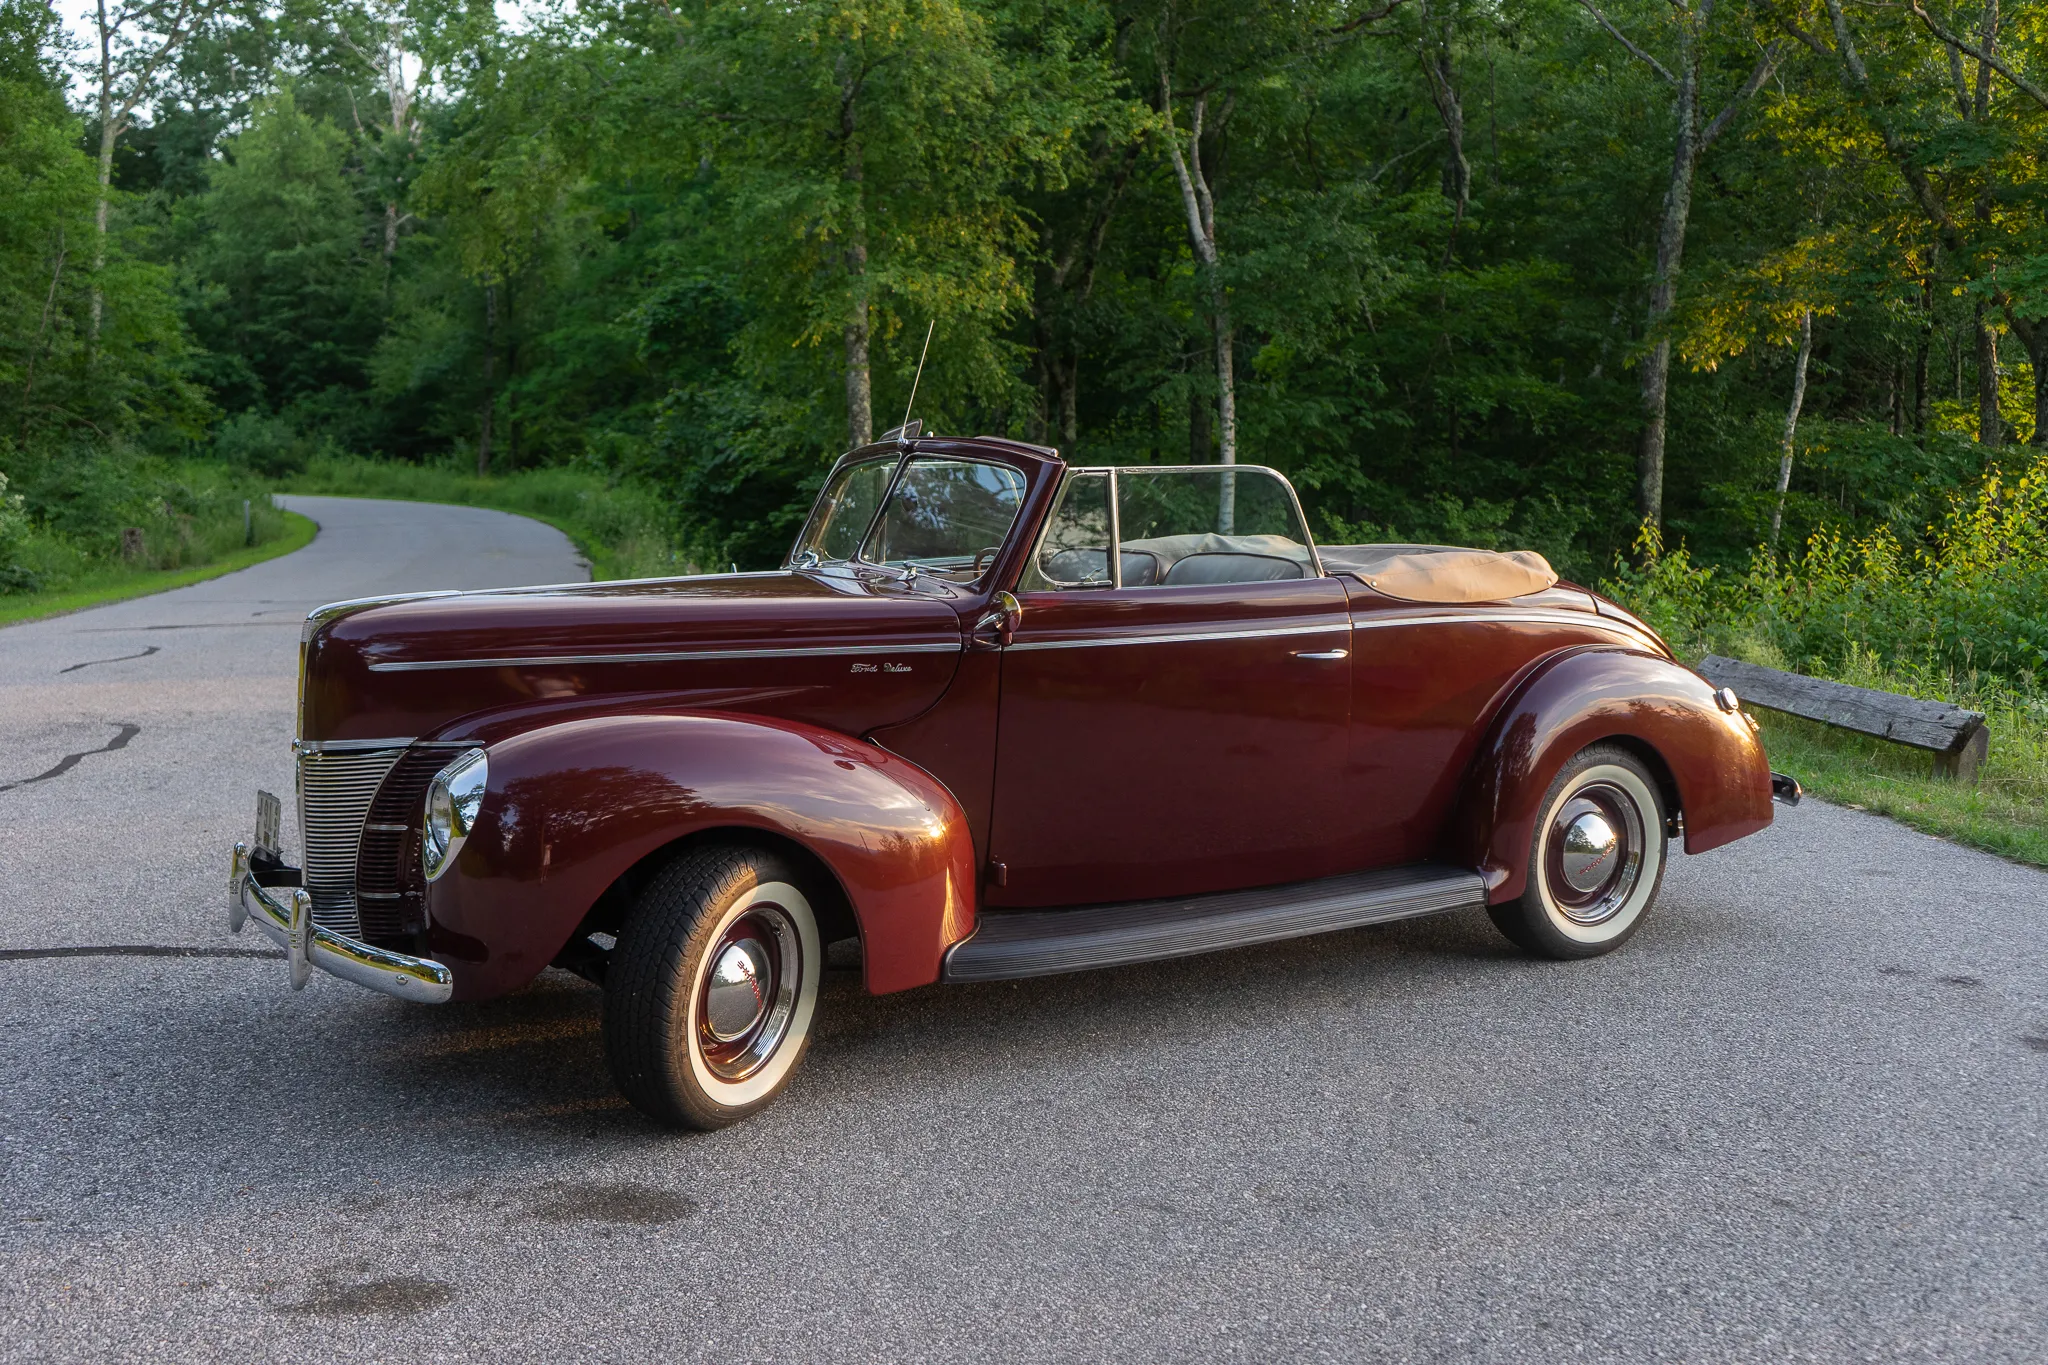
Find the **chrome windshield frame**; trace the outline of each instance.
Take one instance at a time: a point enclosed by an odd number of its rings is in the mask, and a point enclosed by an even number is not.
[[[1069,465],[1065,469],[1051,508],[1038,534],[1040,544],[1031,551],[1034,562],[1070,485],[1075,477],[1107,475],[1108,483],[1110,545],[1108,582],[1097,586],[1122,589],[1121,558],[1120,478],[1122,474],[1255,472],[1272,476],[1284,489],[1301,529],[1315,578],[1331,577],[1321,561],[1320,554],[1293,483],[1283,473],[1269,466],[1249,464],[1178,464],[1168,465],[1087,466]]]

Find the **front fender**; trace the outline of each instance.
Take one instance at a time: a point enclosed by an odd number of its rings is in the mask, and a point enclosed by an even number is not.
[[[837,877],[861,929],[867,987],[880,993],[937,981],[943,952],[974,929],[974,862],[966,818],[948,791],[920,768],[871,744],[797,722],[724,713],[589,717],[528,731],[489,746],[489,784],[473,831],[449,870],[427,889],[433,950],[454,971],[456,999],[502,994],[532,978],[554,958],[600,896],[641,859],[681,837],[722,826],[757,829],[790,838],[816,854]]]
[[[1708,682],[1674,662],[1645,652],[1593,648],[1563,653],[1536,669],[1498,715],[1476,755],[1457,827],[1461,857],[1485,877],[1490,902],[1508,901],[1522,895],[1540,803],[1563,765],[1588,745],[1615,739],[1653,754],[1667,771],[1684,815],[1685,851],[1698,854],[1769,826],[1772,816],[1770,769],[1755,730],[1741,714],[1722,711]]]

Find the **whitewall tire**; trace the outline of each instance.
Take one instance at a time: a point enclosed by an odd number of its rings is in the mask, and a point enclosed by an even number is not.
[[[620,932],[606,971],[603,1034],[615,1083],[634,1105],[663,1123],[702,1129],[720,1128],[760,1110],[785,1088],[808,1046],[824,961],[817,918],[801,872],[782,856],[755,847],[715,847],[688,852],[660,872],[642,891]]]
[[[1636,755],[1618,746],[1598,745],[1581,752],[1566,764],[1544,796],[1533,833],[1525,889],[1519,899],[1488,907],[1497,926],[1515,943],[1530,953],[1555,958],[1584,958],[1612,951],[1632,936],[1647,915],[1658,894],[1668,851],[1664,798],[1655,778]]]

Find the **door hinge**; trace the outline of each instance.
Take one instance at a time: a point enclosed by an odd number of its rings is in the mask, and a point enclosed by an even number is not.
[[[1007,886],[1007,864],[1000,860],[991,859],[988,865],[990,882],[993,886],[1002,887]]]

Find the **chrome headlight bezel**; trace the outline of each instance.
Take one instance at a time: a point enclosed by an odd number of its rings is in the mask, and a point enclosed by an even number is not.
[[[472,748],[457,756],[434,776],[428,786],[422,813],[422,868],[427,882],[435,881],[452,865],[469,833],[474,828],[488,780],[488,761],[484,748]]]

